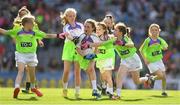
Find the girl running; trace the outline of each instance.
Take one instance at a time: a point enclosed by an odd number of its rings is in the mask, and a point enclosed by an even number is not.
[[[80,55],[81,55],[80,59],[79,63],[80,61],[80,67],[87,72],[88,75],[91,82],[93,91],[92,92],[92,96],[95,96],[97,100],[98,99],[101,97],[97,90],[96,77],[95,69],[94,67],[95,63],[94,58],[96,58],[97,57],[95,53],[95,49],[96,50],[94,47],[86,46],[88,42],[89,43],[95,43],[100,41],[98,37],[95,34],[96,28],[95,21],[91,19],[87,19],[84,24],[84,34],[82,34],[79,38],[79,43],[77,43],[77,50]]]
[[[143,58],[146,65],[147,65],[150,72],[153,76],[151,76],[152,82],[156,80],[162,80],[162,96],[167,96],[167,93],[165,92],[166,88],[166,76],[165,69],[166,71],[164,64],[162,60],[163,56],[162,54],[162,50],[167,50],[168,46],[168,45],[165,40],[160,37],[159,35],[161,30],[159,25],[157,24],[151,24],[149,28],[148,35],[149,33],[149,37],[145,39],[144,43],[142,44],[140,48],[140,52]]]
[[[23,27],[10,30],[5,30],[1,28],[0,29],[0,33],[4,35],[9,35],[16,40],[16,47],[15,58],[18,70],[18,73],[16,77],[15,83],[15,87],[13,95],[13,98],[17,98],[20,90],[20,85],[23,77],[24,71],[26,64],[29,68],[29,72],[31,87],[31,91],[40,97],[44,95],[36,88],[35,87],[35,78],[36,80],[35,73],[35,67],[37,66],[38,62],[36,52],[37,48],[37,44],[36,40],[39,39],[41,40],[43,38],[60,38],[60,36],[64,36],[69,33],[55,34],[47,34],[39,30],[37,30],[33,29],[34,25],[34,20],[35,20],[34,16],[30,15],[25,15],[22,19],[22,26]]]
[[[16,18],[14,20],[13,25],[13,29],[20,28],[22,27],[22,17],[26,15],[31,15],[30,11],[25,7],[27,6],[23,6],[18,12],[18,14]],[[26,68],[25,73],[26,71],[26,82],[25,89],[22,90],[23,93],[29,93],[30,85],[30,80],[29,71],[29,67],[28,66],[24,67]],[[42,47],[44,46],[44,44],[41,40],[37,40],[38,44]],[[34,29],[39,30],[38,26],[34,21]]]
[[[115,25],[115,30],[114,32],[115,38],[111,40],[107,41],[103,43],[96,43],[96,46],[105,45],[109,43],[114,43],[115,50],[116,50],[121,59],[121,61],[120,66],[118,71],[116,80],[117,86],[117,97],[114,99],[117,99],[121,97],[121,91],[124,77],[127,75],[127,72],[130,72],[131,75],[135,83],[135,84],[139,84],[148,82],[148,77],[142,77],[140,78],[139,74],[139,70],[142,69],[142,65],[141,61],[139,57],[136,53],[136,47],[135,49],[134,44],[128,35],[129,35],[129,28],[123,23],[119,23]],[[92,45],[93,44],[89,45],[92,46]]]
[[[64,70],[62,79],[63,83],[63,97],[67,97],[67,92],[69,76],[70,71],[72,63],[74,64],[75,83],[75,97],[78,98],[79,98],[80,92],[80,85],[81,81],[80,70],[80,66],[78,60],[78,56],[76,52],[76,47],[74,43],[70,40],[67,38],[66,38],[63,50],[62,59],[64,62]],[[63,30],[63,32],[68,32],[73,38],[78,37],[84,32],[84,27],[82,23],[76,22],[77,11],[73,8],[69,8],[65,10],[64,14],[61,14],[62,24],[64,25]]]
[[[114,68],[115,58],[115,54],[113,46],[113,44],[106,46],[102,46],[98,47],[98,52],[96,60],[96,64],[97,68],[99,68],[101,74],[101,78],[103,82],[104,80],[106,85],[107,84],[106,92],[109,96],[110,99],[113,99],[114,98],[113,93],[113,88],[112,75],[112,71]],[[98,23],[97,24],[96,29],[96,33],[100,40],[101,41],[103,42],[109,40],[110,38],[107,33],[107,28],[105,23],[104,22],[100,22]],[[102,91],[103,93],[103,90]]]

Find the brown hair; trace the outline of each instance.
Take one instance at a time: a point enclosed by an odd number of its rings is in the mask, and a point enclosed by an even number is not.
[[[125,24],[120,22],[121,23],[118,23],[114,26],[116,27],[120,30],[119,31],[123,33],[123,36],[126,35],[129,37],[130,37],[130,34],[131,28],[126,26]]]
[[[22,19],[22,23],[23,27],[26,23],[30,22],[34,23],[35,17],[31,15],[25,15]]]
[[[88,19],[84,22],[86,23],[90,23],[92,26],[93,29],[94,27],[93,32],[96,32],[96,21],[92,19]]]
[[[97,26],[102,26],[103,28],[103,30],[105,30],[104,34],[108,34],[107,29],[107,27],[105,23],[103,22],[99,22],[98,21]]]

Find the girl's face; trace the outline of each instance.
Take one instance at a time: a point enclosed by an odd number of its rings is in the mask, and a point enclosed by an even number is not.
[[[117,28],[119,27],[115,27],[114,31],[114,35],[117,37],[118,37],[122,36],[122,32],[119,32],[121,31]]]
[[[108,18],[107,17],[104,21],[104,22],[108,28],[109,27],[112,28],[113,27],[113,23],[112,19]]]
[[[97,25],[96,30],[97,37],[98,36],[103,35],[105,31],[101,25]]]
[[[94,28],[93,28],[91,23],[87,22],[84,24],[84,32],[88,35],[89,35],[93,32]]]
[[[150,29],[150,36],[153,37],[158,37],[160,32],[159,28],[155,26],[152,26]]]
[[[75,22],[76,18],[76,14],[72,11],[68,11],[66,15],[66,20],[67,18],[68,23],[70,23],[70,24]]]
[[[24,28],[28,29],[29,30],[33,30],[34,24],[33,25],[33,20],[29,20],[26,24],[25,22]]]
[[[29,13],[25,10],[23,10],[19,12],[19,16],[22,17],[28,14]]]

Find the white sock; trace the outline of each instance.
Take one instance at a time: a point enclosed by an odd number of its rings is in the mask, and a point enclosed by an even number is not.
[[[121,96],[121,90],[122,89],[118,88],[115,90],[117,91],[117,95],[120,96]]]
[[[140,80],[142,82],[144,82],[148,80],[148,77],[141,77]]]
[[[35,83],[31,83],[30,87],[33,88],[35,88]]]
[[[102,82],[102,88],[106,88],[107,86],[106,87],[106,82]]]
[[[96,80],[93,80],[91,81],[93,90],[97,90],[97,87]]]
[[[110,95],[111,94],[113,94],[113,88],[109,88]]]
[[[64,83],[63,84],[63,88],[66,89],[67,89],[68,85],[68,82]]]
[[[107,85],[106,92],[109,92],[109,87]]]
[[[162,89],[162,92],[165,92],[165,89]]]
[[[20,88],[20,84],[15,83],[15,88]]]
[[[80,86],[76,86],[75,89],[75,93],[78,94],[80,93]]]

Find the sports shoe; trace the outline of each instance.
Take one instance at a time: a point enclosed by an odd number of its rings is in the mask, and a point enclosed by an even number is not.
[[[35,88],[31,88],[31,91],[37,95],[38,97],[42,97],[43,95],[39,90]]]
[[[14,91],[13,98],[17,98],[20,90],[20,88],[15,88]]]
[[[22,91],[22,93],[26,93],[27,94],[31,92],[28,90],[24,89],[20,91]]]
[[[67,97],[68,90],[67,89],[63,89],[63,94],[62,95],[63,97]]]
[[[98,101],[101,97],[101,96],[98,92],[97,90],[93,90],[92,92],[92,96],[96,96],[95,97]]]
[[[166,92],[164,92],[160,95],[167,97],[168,96]]]
[[[75,93],[75,97],[76,99],[80,99],[80,94],[79,93]]]

